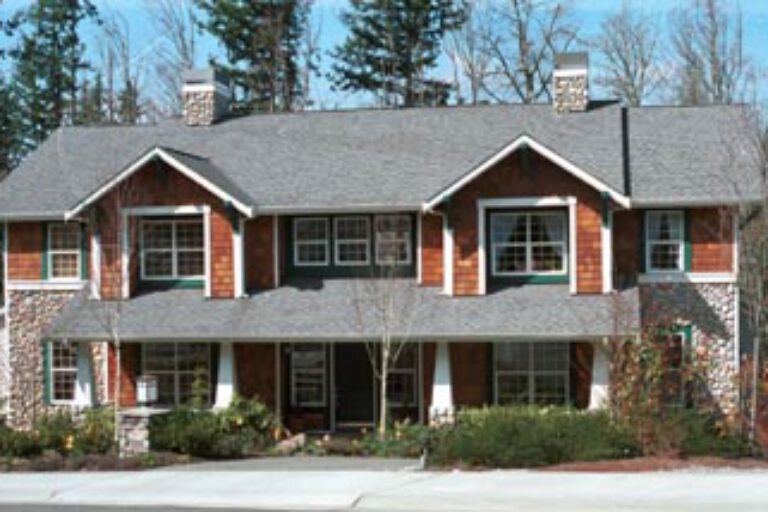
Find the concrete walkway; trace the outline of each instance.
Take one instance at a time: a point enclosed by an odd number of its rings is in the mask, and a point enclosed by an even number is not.
[[[345,457],[337,456],[296,456],[289,457],[266,457],[237,460],[200,462],[179,466],[168,466],[157,471],[212,471],[216,472],[225,471],[315,471],[412,471],[421,470],[421,462],[417,459]]]
[[[768,510],[768,471],[696,471],[661,473],[617,474],[558,473],[525,471],[457,472],[373,471],[166,471],[127,473],[82,473],[8,474],[0,476],[0,507],[17,504],[62,505],[93,505],[123,507],[151,506],[158,507],[222,507],[269,510],[280,510],[461,511],[615,511],[619,510],[716,511],[737,510],[741,512]]]

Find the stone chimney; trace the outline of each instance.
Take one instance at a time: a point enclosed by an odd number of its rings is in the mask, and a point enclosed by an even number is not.
[[[211,68],[203,69],[190,69],[184,72],[182,90],[182,114],[187,126],[208,126],[213,124],[229,111],[229,104],[231,96],[231,92],[226,76],[222,73]]]
[[[589,68],[589,55],[585,52],[577,53],[560,53],[555,55],[555,68],[553,74],[553,105],[556,113],[583,112],[587,110],[589,99],[589,84],[588,80]]]

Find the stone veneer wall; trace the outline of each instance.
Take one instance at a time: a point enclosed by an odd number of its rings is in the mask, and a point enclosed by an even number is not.
[[[212,124],[222,116],[226,111],[228,104],[227,98],[221,94],[217,93],[213,86],[208,90],[183,91],[183,110],[182,115],[187,125],[192,126],[207,126]]]
[[[562,76],[558,76],[556,72],[553,81],[553,105],[557,113],[576,112],[581,112],[586,111],[588,104],[588,78],[586,73],[576,76],[572,75]]]
[[[43,346],[41,342],[42,335],[68,301],[72,299],[76,292],[66,291],[11,290],[9,294],[10,307],[8,311],[10,376],[9,424],[18,428],[28,428],[44,410]],[[93,378],[96,389],[94,394],[97,402],[105,402],[107,397],[105,377],[102,369],[106,355],[105,343],[92,343],[90,349]]]
[[[725,414],[733,413],[738,405],[738,382],[736,324],[736,284],[706,284],[676,283],[674,284],[649,284],[640,286],[642,309],[642,317],[644,325],[652,323],[673,323],[692,326],[692,342],[694,350],[699,347],[705,347],[709,355],[709,392],[713,400]]]

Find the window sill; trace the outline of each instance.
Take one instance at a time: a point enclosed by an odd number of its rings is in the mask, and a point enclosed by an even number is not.
[[[516,285],[535,284],[569,284],[570,280],[569,274],[563,275],[559,274],[555,275],[540,275],[533,274],[529,275],[491,275],[491,283],[510,284]]]
[[[732,273],[694,273],[678,271],[679,272],[649,272],[638,275],[638,284],[689,283],[695,284],[700,283],[727,284],[732,284],[737,282],[737,276]]]
[[[8,281],[6,288],[9,290],[29,290],[52,291],[79,291],[87,284],[86,281],[80,280],[19,280],[15,281]]]

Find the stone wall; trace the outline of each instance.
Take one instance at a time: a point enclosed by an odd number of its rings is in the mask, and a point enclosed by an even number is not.
[[[708,370],[708,392],[715,403],[726,415],[734,412],[738,404],[737,363],[736,319],[735,300],[736,286],[732,284],[708,284],[674,283],[676,284],[641,285],[642,318],[644,325],[655,323],[674,323],[680,325],[690,325],[692,329],[694,355],[699,348],[705,349],[709,359]]]
[[[183,116],[188,126],[207,126],[212,124],[225,114],[228,106],[228,101],[227,97],[216,92],[213,86],[208,90],[186,90],[182,92],[183,106]]]
[[[64,305],[73,297],[75,292],[61,291],[11,290],[9,294],[8,326],[9,330],[9,355],[11,370],[9,424],[21,428],[29,427],[38,415],[42,412],[44,396],[43,387],[43,346],[40,338]]]
[[[586,111],[588,104],[588,80],[586,72],[582,75],[564,75],[559,76],[556,72],[553,81],[553,98],[555,111],[559,113]]]

